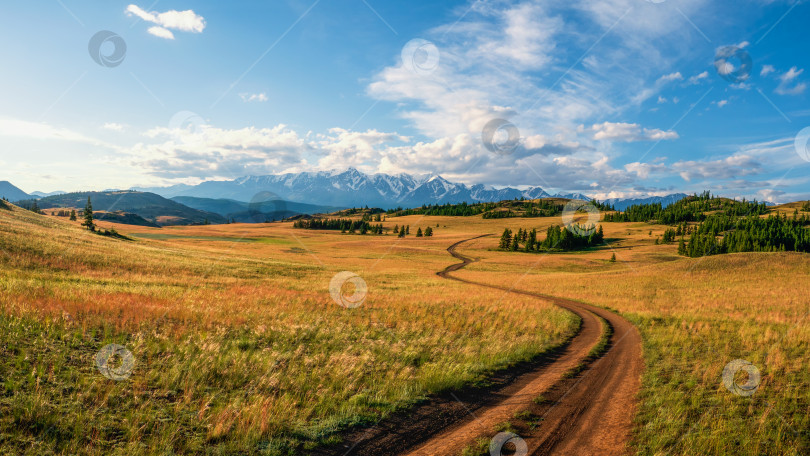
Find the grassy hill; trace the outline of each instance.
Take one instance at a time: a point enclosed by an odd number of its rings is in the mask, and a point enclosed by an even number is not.
[[[89,196],[95,211],[103,211],[111,214],[120,212],[133,214],[154,224],[162,226],[175,225],[186,225],[210,223],[215,224],[225,223],[227,220],[219,214],[195,209],[152,193],[129,191],[114,191],[110,192],[77,192],[51,196],[39,199],[37,203],[40,208],[66,208],[83,209]],[[126,220],[137,221],[134,217],[118,216],[111,215],[119,223],[127,223]],[[20,205],[25,207],[28,201],[19,201]]]
[[[240,223],[261,223],[267,221],[280,220],[304,214],[329,213],[337,211],[343,208],[332,206],[325,206],[294,202],[277,199],[269,199],[265,201],[257,201],[252,203],[238,201],[230,199],[216,199],[185,196],[171,197],[171,200],[195,209],[219,214],[229,220],[234,220]]]

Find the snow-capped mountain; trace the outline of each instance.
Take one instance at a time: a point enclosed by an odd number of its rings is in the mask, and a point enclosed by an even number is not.
[[[363,206],[388,208],[399,207],[415,207],[424,204],[437,204],[484,201],[488,202],[525,197],[531,199],[551,196],[538,186],[523,190],[508,188],[497,189],[479,184],[471,186],[451,182],[438,175],[380,174],[369,175],[352,168],[345,171],[288,173],[279,175],[247,176],[228,181],[207,181],[195,186],[181,185],[153,188],[134,188],[134,190],[153,192],[165,197],[190,196],[201,198],[223,198],[241,201],[249,201],[260,192],[271,192],[285,200],[304,203],[346,207]]]

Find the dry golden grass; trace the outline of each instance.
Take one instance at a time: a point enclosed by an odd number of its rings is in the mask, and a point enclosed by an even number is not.
[[[454,261],[444,249],[471,232],[439,228],[434,238],[372,237],[294,230],[287,224],[199,226],[158,229],[99,223],[102,228],[113,227],[137,241],[127,242],[96,235],[63,218],[41,216],[17,209],[0,211],[0,333],[3,340],[0,367],[0,448],[12,453],[52,454],[126,454],[226,452],[292,454],[334,439],[335,432],[358,423],[366,423],[411,404],[430,393],[479,381],[489,372],[542,353],[572,335],[578,323],[574,317],[544,302],[470,287],[438,278],[434,273]],[[137,360],[130,379],[117,383],[102,376],[94,365],[94,354],[109,342],[125,345]],[[370,287],[365,304],[356,309],[345,309],[332,302],[327,289],[333,274],[343,270],[355,271]]]

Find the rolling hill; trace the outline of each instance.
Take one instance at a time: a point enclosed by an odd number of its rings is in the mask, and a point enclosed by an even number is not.
[[[180,196],[169,199],[195,209],[219,214],[227,219],[242,223],[251,223],[278,220],[304,214],[331,213],[345,208],[341,207],[314,205],[310,204],[293,202],[274,198],[269,195],[260,195],[252,202],[245,202],[228,199],[221,199],[201,198],[186,196]]]
[[[218,214],[195,209],[152,193],[128,191],[116,191],[112,192],[77,192],[51,196],[39,199],[37,203],[40,208],[70,208],[83,209],[89,196],[93,205],[94,210],[107,212],[111,221],[125,223],[128,219],[125,215],[115,216],[109,214],[120,213],[131,213],[160,226],[175,225],[186,225],[210,223],[214,224],[225,223],[226,219]]]

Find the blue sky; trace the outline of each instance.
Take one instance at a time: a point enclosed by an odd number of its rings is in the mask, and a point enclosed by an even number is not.
[[[793,0],[676,0],[384,2],[377,0],[239,2],[151,0],[143,3],[58,0],[51,2],[6,2],[0,21],[0,58],[5,64],[0,76],[0,177],[28,191],[124,188],[288,172],[357,168],[364,172],[439,174],[452,181],[503,186],[539,186],[551,191],[577,191],[601,198],[713,190],[719,194],[780,202],[810,198],[810,159],[801,130],[810,126],[809,94],[810,4]],[[497,146],[487,148],[481,137],[487,125],[505,125],[492,135]],[[127,45],[122,61],[104,65],[118,41]],[[91,57],[90,41],[100,31],[112,31],[102,43]],[[520,133],[516,141],[505,139],[509,131]]]

